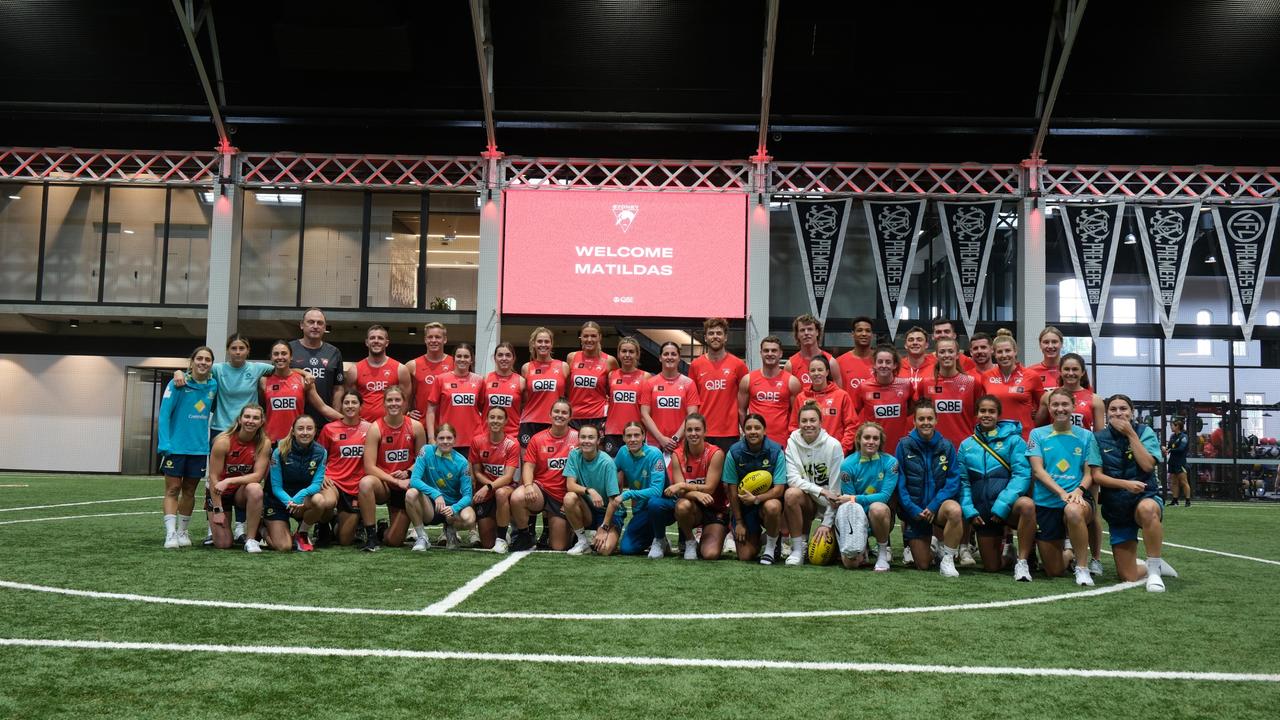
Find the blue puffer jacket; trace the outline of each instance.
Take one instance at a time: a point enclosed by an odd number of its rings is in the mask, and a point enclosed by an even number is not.
[[[1128,439],[1109,425],[1103,429],[1094,433],[1099,446],[1102,463],[1102,472],[1112,478],[1124,480],[1139,480],[1147,486],[1142,493],[1133,493],[1127,490],[1102,487],[1100,496],[1102,517],[1110,524],[1130,524],[1134,522],[1134,512],[1138,503],[1144,498],[1160,496],[1154,469],[1149,472],[1143,472],[1136,462]],[[1134,423],[1134,427],[1144,446],[1158,463],[1162,458],[1158,439],[1150,427]]]
[[[975,426],[975,435],[981,435],[983,441],[1008,464],[1009,470],[995,458],[971,435],[962,442],[958,451],[958,459],[961,466],[961,504],[965,520],[980,515],[985,519],[994,516],[1007,519],[1014,503],[1029,492],[1031,479],[1029,462],[1026,457],[1027,446],[1022,437],[1022,423],[1011,420],[1001,420],[993,430],[987,432]]]
[[[901,516],[912,521],[926,508],[936,515],[942,503],[947,500],[957,498],[959,491],[959,465],[954,447],[941,433],[935,432],[929,442],[925,440],[914,430],[899,442],[895,454],[899,467],[898,493]]]

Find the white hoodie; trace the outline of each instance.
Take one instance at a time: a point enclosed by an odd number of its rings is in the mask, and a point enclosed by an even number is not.
[[[821,428],[818,436],[812,444],[804,442],[801,431],[797,429],[791,433],[784,453],[787,466],[787,485],[808,493],[824,510],[822,526],[830,527],[833,523],[835,510],[820,492],[823,488],[835,495],[840,495],[840,468],[844,458],[841,443]]]

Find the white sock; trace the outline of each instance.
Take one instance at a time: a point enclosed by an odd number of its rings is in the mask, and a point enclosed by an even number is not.
[[[793,546],[793,550],[803,550],[807,543],[807,535],[802,535],[800,536],[794,536],[792,540]]]
[[[765,545],[764,554],[774,554],[778,540],[778,536],[771,536],[766,533],[765,538]]]
[[[166,534],[176,533],[177,516],[170,514],[165,514],[163,518]]]
[[[587,542],[587,535],[585,529],[579,529],[574,531],[579,541],[583,542]]]
[[[187,532],[191,518],[191,515],[177,515],[177,528],[179,532]]]
[[[418,538],[427,538],[427,534],[424,522],[415,525],[415,529]]]
[[[943,557],[954,557],[958,552],[958,548],[954,548],[943,545],[941,547],[941,553]]]
[[[1148,556],[1146,560],[1146,566],[1148,575],[1153,575],[1151,574],[1160,575],[1162,562],[1161,557],[1152,557]]]

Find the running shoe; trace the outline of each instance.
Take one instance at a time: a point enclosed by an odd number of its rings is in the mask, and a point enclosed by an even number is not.
[[[886,572],[890,570],[892,561],[892,552],[890,546],[886,545],[879,545],[877,552],[877,559],[874,568],[875,572]]]
[[[805,546],[802,545],[798,546],[793,546],[792,551],[785,561],[785,565],[790,566],[799,566],[803,564],[806,552]]]
[[[459,548],[460,544],[456,529],[452,527],[446,527],[444,531],[446,549],[455,550]]]
[[[690,540],[685,542],[684,546],[683,559],[686,560],[698,560],[698,545],[696,541]]]
[[[958,554],[958,564],[963,567],[971,567],[976,565],[971,546],[967,544],[961,544]]]
[[[246,540],[246,530],[245,523],[241,522],[235,522],[233,526],[233,543],[238,544],[243,544]]]
[[[428,548],[427,538],[425,533],[424,533],[416,538],[411,548],[411,551],[416,552],[425,552]]]
[[[494,541],[492,552],[499,554],[506,554],[508,551],[508,545],[506,539],[499,538]]]
[[[1024,582],[1031,582],[1032,578],[1028,563],[1026,560],[1018,559],[1014,565],[1014,577],[1015,581]]]
[[[1154,573],[1148,571],[1146,579],[1146,590],[1149,592],[1165,592],[1165,585],[1160,572]]]
[[[953,554],[947,552],[942,554],[939,564],[939,572],[942,577],[951,578],[959,577],[959,573],[955,566],[955,558]]]
[[[1091,575],[1100,576],[1104,575],[1105,571],[1099,559],[1095,558],[1091,558],[1087,566]]]
[[[1075,565],[1074,569],[1076,585],[1094,587],[1094,582],[1088,568],[1083,566]]]
[[[1167,561],[1160,557],[1159,561],[1160,565],[1160,570],[1159,574],[1164,577],[1169,577],[1178,578],[1179,576],[1177,572]]]
[[[530,550],[535,547],[534,537],[530,528],[525,530],[516,532],[512,539],[510,546],[510,551],[517,552]]]
[[[590,543],[584,538],[579,538],[573,546],[567,550],[566,554],[572,556],[578,556],[588,553],[591,547]]]
[[[176,531],[166,533],[164,544],[164,549],[177,549],[180,547],[177,533]]]
[[[307,533],[299,531],[294,533],[293,537],[294,549],[300,552],[310,552],[314,549]]]
[[[903,551],[902,560],[903,565],[910,566],[914,564],[913,554],[909,545],[904,547]]]
[[[179,547],[190,547],[192,543],[189,534],[188,530],[179,530],[177,533],[177,541]]]
[[[661,549],[664,556],[673,554],[673,550],[671,545],[668,539],[664,536],[658,539],[659,545]]]
[[[736,541],[732,532],[726,533],[726,534],[722,549],[722,554],[734,554],[736,557]]]
[[[213,535],[210,529],[201,543],[205,546],[211,546],[214,544]]]
[[[367,536],[364,543],[361,547],[362,552],[377,552],[380,548],[380,544],[377,533]]]
[[[254,554],[261,553],[262,549],[259,542],[255,539],[246,539],[244,546],[244,551],[247,553]]]
[[[652,560],[656,560],[663,559],[665,555],[662,544],[656,539],[652,543],[646,558]]]

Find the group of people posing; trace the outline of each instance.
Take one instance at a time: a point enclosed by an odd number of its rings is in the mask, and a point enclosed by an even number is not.
[[[459,532],[472,531],[472,543],[501,553],[543,547],[572,554],[668,555],[668,527],[676,525],[680,553],[688,560],[717,560],[729,548],[740,561],[802,565],[811,543],[835,544],[840,566],[888,571],[894,562],[890,531],[901,522],[904,564],[956,578],[957,566],[974,565],[973,540],[984,570],[1031,582],[1033,563],[1051,577],[1070,573],[1081,586],[1102,572],[1100,514],[1107,521],[1118,577],[1160,592],[1174,571],[1161,557],[1163,505],[1155,472],[1163,451],[1152,428],[1135,423],[1133,403],[1126,395],[1096,395],[1079,354],[1061,354],[1063,335],[1051,326],[1039,334],[1043,362],[1024,368],[1011,334],[975,334],[962,355],[951,320],[907,331],[902,355],[892,344],[875,344],[871,318],[853,320],[854,348],[838,357],[822,349],[823,324],[808,314],[792,323],[798,350],[785,360],[781,339],[771,335],[760,342],[761,367],[754,370],[726,350],[728,322],[716,317],[703,323],[704,352],[682,372],[679,346],[662,344],[657,375],[639,369],[640,343],[624,336],[612,356],[603,350],[599,325],[583,323],[577,348],[558,360],[552,331],[537,327],[529,338],[530,360],[517,369],[511,343],[498,344],[487,376],[473,373],[473,348],[462,342],[446,355],[447,330],[437,322],[424,326],[425,354],[403,364],[386,355],[390,334],[379,324],[367,329],[367,358],[345,365],[338,350],[324,341],[325,316],[314,307],[304,315],[301,340],[272,344],[269,364],[248,361],[249,340],[233,334],[223,364],[204,346],[165,389],[159,421],[159,450],[163,455],[165,548],[185,547],[199,479],[207,477],[205,504],[212,546],[311,551],[313,539],[375,551],[383,545],[428,549],[427,525],[440,524],[447,547],[460,546]],[[1145,564],[1136,555],[1139,529],[1147,551]],[[385,528],[376,521],[379,504],[389,509]],[[1170,456],[1171,471],[1186,461]]]

